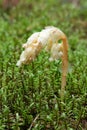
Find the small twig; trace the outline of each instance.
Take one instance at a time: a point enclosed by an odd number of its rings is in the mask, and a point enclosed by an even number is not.
[[[32,122],[28,130],[32,130],[31,129],[38,118],[39,117],[39,113]]]

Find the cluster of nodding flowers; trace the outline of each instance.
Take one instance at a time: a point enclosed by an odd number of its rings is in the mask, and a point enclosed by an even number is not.
[[[49,26],[47,27],[40,32],[37,32],[31,35],[28,39],[26,43],[22,45],[24,46],[21,46],[25,49],[20,56],[20,58],[18,62],[17,61],[17,66],[19,66],[19,67],[23,64],[27,64],[32,62],[37,56],[41,51],[44,47],[46,51],[50,53],[50,56],[49,61],[57,60],[58,59],[62,57],[63,55],[63,45],[62,43],[58,43],[58,39],[59,40],[62,38],[60,37],[64,35],[62,31],[61,30],[57,28],[52,26]]]
[[[33,34],[30,36],[25,44],[23,44],[23,48],[25,49],[20,56],[20,58],[18,62],[17,61],[17,66],[19,66],[20,68],[21,65],[31,63],[37,56],[41,51],[43,49],[44,49],[50,53],[50,56],[49,61],[58,60],[60,57],[62,60],[62,75],[61,88],[61,92],[60,97],[61,95],[61,101],[63,101],[64,94],[66,83],[66,79],[68,67],[68,43],[66,35],[59,29],[55,27],[51,26],[50,26],[48,27],[47,27],[40,32],[37,32]],[[58,43],[59,40],[62,40],[62,43]]]

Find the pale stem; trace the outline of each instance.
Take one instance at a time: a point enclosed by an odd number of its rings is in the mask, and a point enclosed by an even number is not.
[[[63,50],[62,63],[62,75],[61,88],[61,92],[60,97],[61,95],[61,100],[62,102],[64,98],[64,94],[66,83],[66,79],[68,68],[68,44],[66,36],[65,36],[62,38],[63,42]]]

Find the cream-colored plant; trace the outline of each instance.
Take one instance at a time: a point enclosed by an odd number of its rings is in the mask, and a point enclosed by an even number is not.
[[[24,64],[28,64],[32,62],[37,56],[44,47],[46,51],[50,52],[50,56],[49,61],[58,60],[60,57],[62,60],[62,74],[61,91],[61,99],[63,99],[64,95],[65,88],[66,84],[66,80],[68,65],[68,44],[66,36],[61,30],[55,27],[51,26],[47,27],[40,32],[37,32],[33,34],[30,36],[25,44],[23,44],[23,48],[25,49],[22,53],[18,62],[17,61],[17,66],[20,66]],[[62,40],[62,43],[57,42],[60,40]]]

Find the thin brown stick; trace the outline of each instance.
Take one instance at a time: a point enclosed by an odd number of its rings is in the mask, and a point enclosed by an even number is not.
[[[32,122],[28,130],[31,130],[34,124],[38,118],[39,117],[39,113]]]

